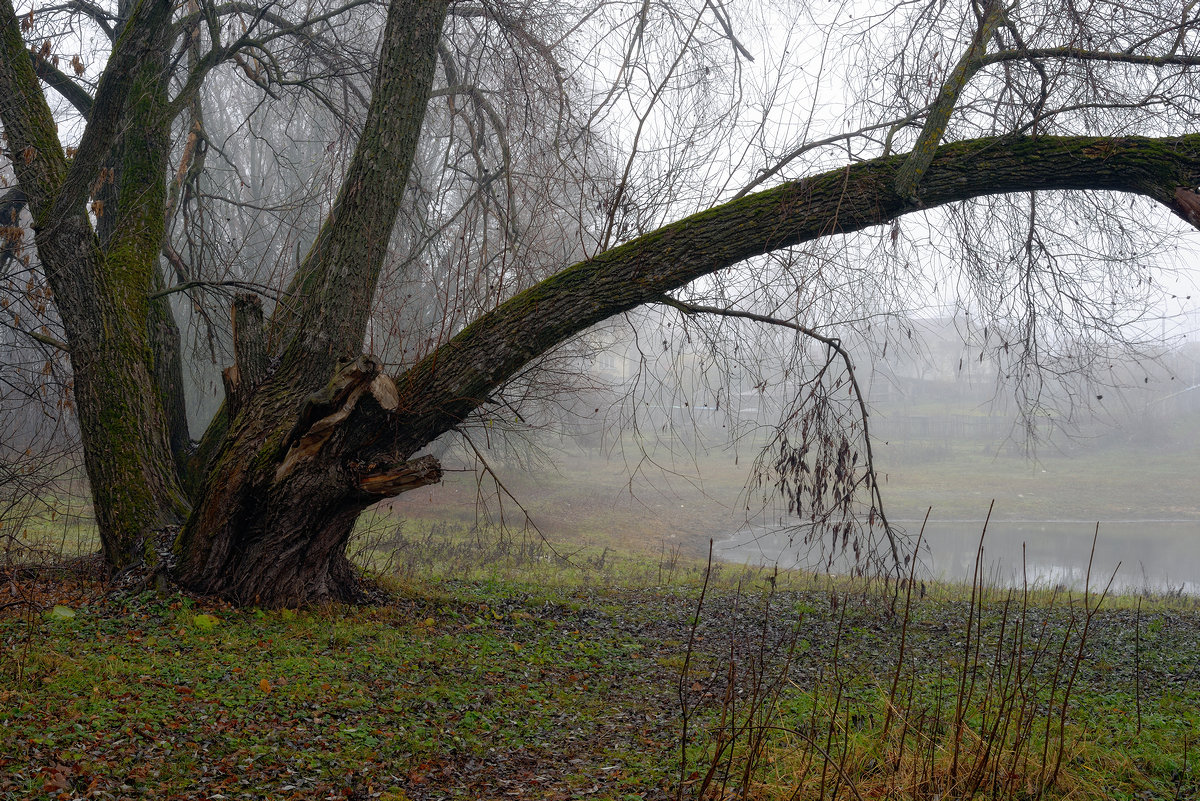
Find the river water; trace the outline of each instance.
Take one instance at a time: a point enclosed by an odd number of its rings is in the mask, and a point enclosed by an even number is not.
[[[1091,573],[1091,589],[1100,591],[1116,569],[1112,591],[1200,594],[1200,521],[1161,520],[1101,521]],[[1083,521],[990,521],[984,540],[983,563],[987,582],[1000,586],[1022,585],[1022,545],[1024,549],[1025,576],[1031,586],[1059,586],[1083,590],[1096,523]],[[932,521],[925,527],[920,574],[927,578],[970,582],[984,521]],[[744,529],[714,544],[714,555],[725,561],[795,568],[812,568],[814,561],[787,544],[787,535],[765,528]],[[899,521],[915,540],[921,521]]]

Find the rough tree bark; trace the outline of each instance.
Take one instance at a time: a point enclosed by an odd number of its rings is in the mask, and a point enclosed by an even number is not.
[[[1111,190],[1149,196],[1197,226],[1200,135],[1170,138],[1016,137],[958,142],[922,154],[916,190],[903,180],[908,156],[878,158],[750,195],[656,230],[554,275],[483,316],[401,376],[387,376],[376,361],[360,353],[367,319],[434,78],[445,0],[392,0],[367,120],[334,209],[269,322],[253,300],[240,298],[235,305],[237,363],[226,372],[227,402],[206,433],[186,501],[174,460],[153,347],[148,342],[167,176],[164,158],[152,144],[146,151],[116,147],[120,128],[144,112],[139,126],[162,124],[157,36],[171,11],[165,0],[143,0],[132,12],[96,93],[79,153],[66,160],[9,0],[0,0],[0,113],[19,183],[35,216],[37,248],[68,334],[80,423],[106,558],[117,568],[144,557],[148,539],[183,522],[175,544],[175,578],[192,589],[247,603],[273,606],[357,598],[355,577],[344,548],[360,511],[378,500],[440,480],[440,466],[420,449],[461,422],[517,371],[561,341],[597,322],[750,257],[821,237],[860,230],[914,211],[988,194],[1042,190]],[[110,242],[100,242],[85,207],[109,179],[117,181],[118,215]],[[121,157],[116,176],[105,170],[116,149]]]
[[[440,479],[440,470],[428,459],[410,463],[395,452],[384,432],[398,402],[394,384],[369,357],[358,358],[372,301],[417,145],[434,76],[438,43],[447,8],[445,0],[408,0],[391,4],[366,123],[334,207],[268,326],[279,363],[248,398],[229,397],[226,412],[213,423],[228,430],[206,433],[206,441],[220,443],[205,470],[206,479],[178,543],[177,579],[193,589],[259,604],[293,604],[320,598],[352,600],[357,591],[344,549],[360,511],[380,499]],[[240,377],[258,368],[239,363],[234,369]]]
[[[128,220],[117,222],[113,245],[104,250],[88,217],[87,198],[116,177],[105,167],[136,87],[145,88],[147,66],[161,60],[161,33],[169,21],[171,4],[163,0],[144,0],[135,7],[98,86],[81,144],[70,162],[65,155],[21,35],[10,0],[0,2],[0,111],[13,167],[34,219],[35,243],[66,332],[74,380],[74,398],[84,445],[84,456],[106,560],[116,569],[140,559],[155,536],[181,523],[187,509],[174,466],[149,343],[149,298],[157,262],[141,258],[139,243],[161,238],[161,220],[139,215],[147,207],[134,203]],[[129,177],[131,181],[145,181],[145,174]],[[158,182],[143,188],[153,192]]]

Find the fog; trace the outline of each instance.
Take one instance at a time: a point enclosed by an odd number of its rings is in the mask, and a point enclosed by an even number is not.
[[[1096,590],[1111,582],[1114,591],[1196,594],[1200,589],[1200,451],[1200,346],[1196,313],[1176,315],[1162,346],[1139,357],[1117,357],[1085,377],[1065,376],[1042,385],[1035,410],[1023,407],[1001,360],[977,340],[962,315],[893,320],[889,329],[903,339],[855,365],[869,408],[874,455],[887,515],[910,550],[921,539],[918,574],[923,579],[970,580],[986,522],[982,570],[997,585],[1084,587],[1094,535],[1098,535],[1089,583]],[[667,369],[662,354],[633,344],[656,340],[643,330],[639,338],[609,331],[581,374],[593,389],[572,396],[573,408],[555,407],[559,418],[502,436],[503,420],[487,421],[490,437],[473,436],[484,460],[504,485],[503,493],[484,475],[477,454],[448,450],[445,458],[466,472],[449,474],[445,485],[392,503],[393,514],[416,525],[433,518],[459,520],[472,527],[503,517],[505,524],[534,531],[566,550],[581,546],[634,548],[652,559],[676,552],[702,557],[711,538],[718,560],[841,573],[861,563],[844,543],[824,543],[812,523],[789,512],[771,486],[753,485],[754,464],[788,406],[789,379],[773,374],[709,384],[700,345],[684,360],[675,349]]]

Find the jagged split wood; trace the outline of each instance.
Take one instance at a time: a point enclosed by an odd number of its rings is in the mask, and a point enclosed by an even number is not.
[[[372,356],[362,355],[339,370],[324,388],[308,396],[302,404],[296,422],[286,440],[288,451],[275,473],[275,482],[283,481],[304,463],[316,460],[339,426],[352,426],[358,429],[371,428],[360,422],[347,422],[366,398],[373,399],[378,408],[373,414],[382,414],[384,421],[391,421],[401,404],[396,383]],[[428,455],[411,460],[387,458],[387,454],[377,454],[372,459],[349,459],[346,464],[356,477],[358,490],[367,496],[391,497],[441,480],[441,467],[436,458]]]
[[[394,381],[381,371],[380,365],[370,356],[363,355],[339,370],[325,387],[307,397],[302,404],[296,422],[287,438],[288,452],[275,473],[275,480],[280,481],[289,475],[300,462],[312,459],[331,436],[337,426],[348,418],[364,395],[372,397],[385,412],[394,412],[399,406],[399,395]]]
[[[1195,227],[1200,229],[1200,194],[1190,189],[1180,187],[1175,189],[1173,211]]]
[[[438,461],[430,455],[411,458],[393,446],[405,407],[396,384],[375,358],[365,355],[341,363],[325,386],[298,399],[275,372],[248,398],[233,427],[259,431],[239,440],[246,447],[226,447],[215,458],[227,465],[237,481],[206,486],[202,503],[181,535],[182,558],[175,575],[185,586],[248,603],[275,606],[302,603],[315,599],[358,601],[356,576],[344,553],[359,512],[379,500],[440,481],[442,473]],[[282,415],[291,416],[292,424],[280,426]]]
[[[435,457],[429,455],[360,476],[359,488],[365,493],[379,496],[380,498],[391,497],[424,486],[440,482],[442,474],[440,465]]]

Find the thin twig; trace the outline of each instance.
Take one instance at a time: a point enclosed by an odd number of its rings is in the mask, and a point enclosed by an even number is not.
[[[901,634],[892,685],[889,694],[889,700],[881,740],[886,745],[890,724],[895,707],[895,697],[903,664],[907,640],[908,628],[910,620],[911,598],[915,578],[916,562],[916,555],[919,551],[925,529],[932,510],[931,505],[927,511],[917,538],[910,566],[910,573],[906,590],[906,601],[904,613],[902,620]]]
[[[536,523],[529,512],[517,497],[510,491],[487,461],[479,449],[465,432],[459,432],[474,453],[483,469],[501,491],[515,503],[524,516],[526,524],[536,532],[555,557],[573,567],[579,567],[568,557],[557,550],[553,544]]]
[[[861,801],[865,801],[842,766],[833,761],[829,753],[812,738],[801,730],[778,726],[764,726],[765,729],[782,731],[799,737],[804,740],[823,757],[827,764],[832,764],[855,797]]]
[[[213,281],[191,280],[151,294],[147,297],[152,300],[172,294],[199,288],[205,289],[231,287],[269,296],[274,296],[273,292],[264,285],[250,282],[232,280],[228,281]]]
[[[1121,564],[1118,562],[1109,579],[1094,608],[1090,605],[1090,577],[1094,559],[1100,524],[1097,522],[1095,528],[1085,579],[1084,598],[1085,615],[1078,648],[1064,692],[1059,723],[1059,749],[1053,771],[1048,784],[1054,785],[1057,780],[1065,747],[1064,737],[1067,714],[1067,706],[1080,665],[1083,660],[1090,624],[1106,598]]]

